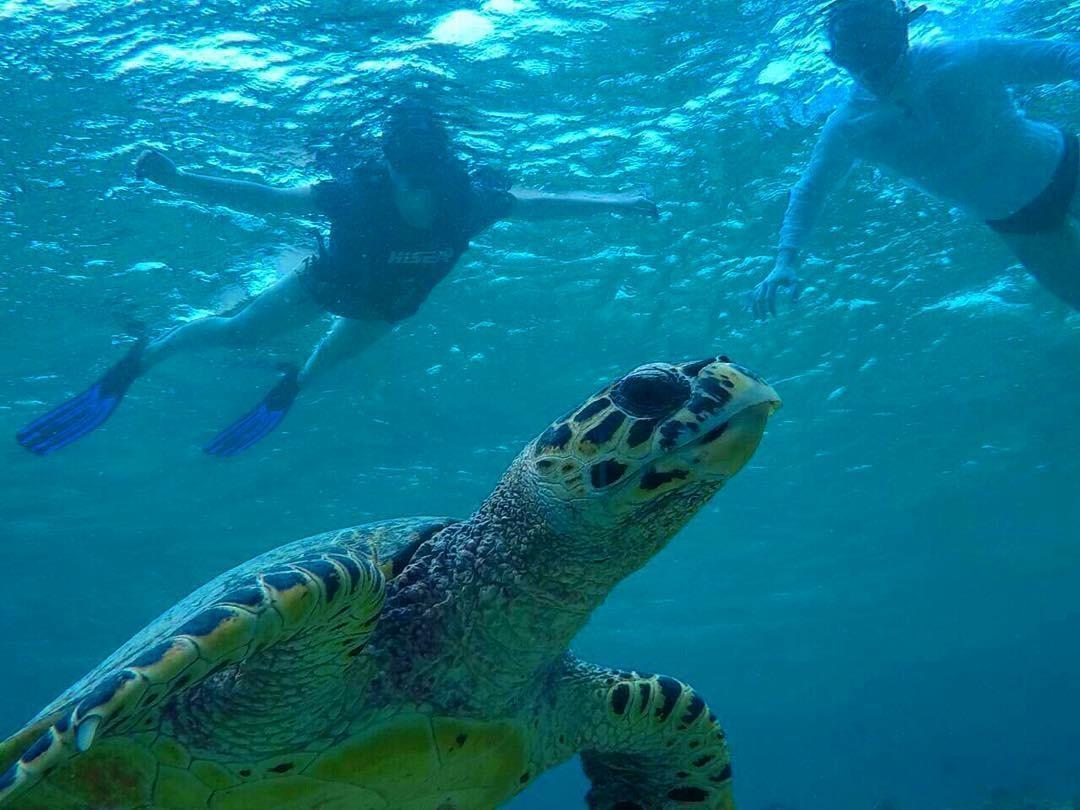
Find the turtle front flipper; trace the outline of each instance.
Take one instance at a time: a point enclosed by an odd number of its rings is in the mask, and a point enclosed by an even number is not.
[[[0,743],[0,774],[5,774],[16,762],[19,758],[55,721],[59,719],[63,712],[58,711],[37,719],[24,727],[7,739]],[[0,778],[0,787],[3,783],[2,777]]]
[[[54,772],[65,797],[85,796],[79,783],[85,779],[135,783],[130,802],[152,803],[163,766],[192,761],[192,755],[254,763],[327,732],[362,695],[357,687],[365,683],[361,653],[374,628],[384,601],[386,579],[399,571],[419,542],[450,521],[414,520],[389,522],[309,538],[262,555],[215,579],[166,613],[0,746],[0,807]],[[106,787],[102,806],[130,806],[115,800]],[[124,772],[124,781],[114,776],[114,767]]]
[[[591,786],[586,803],[591,810],[668,810],[672,808],[699,808],[703,810],[734,810],[729,757],[723,732],[708,706],[689,686],[669,677],[611,670],[571,659],[559,684],[553,726],[559,738],[575,743]]]

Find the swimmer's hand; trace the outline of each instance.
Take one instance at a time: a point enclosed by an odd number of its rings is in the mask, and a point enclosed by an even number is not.
[[[644,188],[638,193],[629,193],[617,195],[621,206],[626,210],[632,212],[646,215],[655,220],[659,220],[659,213],[656,203],[653,201],[650,189]]]
[[[762,320],[776,313],[776,293],[782,288],[791,290],[792,304],[796,303],[804,285],[797,273],[798,260],[794,250],[782,249],[772,270],[766,278],[755,287],[752,294],[751,307],[755,318]]]
[[[144,150],[138,157],[135,164],[135,175],[137,179],[148,179],[165,186],[172,185],[179,173],[177,167],[173,161],[157,150]]]

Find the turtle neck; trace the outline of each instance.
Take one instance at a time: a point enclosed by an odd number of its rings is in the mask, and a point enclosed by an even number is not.
[[[624,572],[603,555],[591,560],[587,554],[566,554],[574,543],[553,531],[541,517],[535,495],[516,461],[472,519],[449,527],[419,549],[405,572],[391,583],[378,634],[403,652],[389,657],[391,677],[417,700],[429,700],[432,694],[449,709],[467,710],[471,703],[478,714],[501,714],[528,694],[528,686],[542,680]]]

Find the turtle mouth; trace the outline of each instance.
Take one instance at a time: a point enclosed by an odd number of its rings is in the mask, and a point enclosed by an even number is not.
[[[752,457],[762,439],[768,420],[780,407],[780,400],[771,398],[747,406],[730,416],[723,422],[709,429],[678,449],[676,453],[690,468],[709,478],[727,479],[736,474]]]

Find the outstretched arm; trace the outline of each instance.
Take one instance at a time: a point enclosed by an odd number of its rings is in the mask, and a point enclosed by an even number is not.
[[[1005,38],[988,38],[976,40],[977,54],[976,64],[980,74],[996,76],[1006,84],[1023,85],[1050,84],[1073,80],[1080,80],[1080,44],[1048,40]]]
[[[311,185],[307,184],[284,188],[279,188],[256,182],[215,177],[179,170],[167,156],[155,150],[148,150],[141,153],[135,164],[136,178],[149,179],[176,191],[201,197],[213,203],[236,208],[257,214],[272,213],[287,213],[306,214],[315,212]]]
[[[556,740],[568,740],[580,753],[585,772],[591,783],[586,803],[591,810],[665,810],[692,806],[704,810],[732,810],[734,806],[729,758],[723,732],[702,698],[686,685],[669,677],[616,671],[568,658],[554,698],[552,731]]]
[[[658,212],[655,203],[644,194],[620,193],[609,194],[583,192],[551,193],[514,186],[509,190],[515,201],[512,215],[532,219],[572,217],[602,212],[622,212],[642,214],[657,218]]]
[[[791,289],[793,300],[797,299],[801,284],[797,274],[801,251],[810,234],[830,191],[849,172],[854,160],[842,133],[841,112],[834,112],[826,123],[806,169],[791,191],[781,230],[777,260],[772,271],[755,289],[753,295],[753,310],[756,317],[764,318],[769,314],[775,314],[775,301],[777,292],[781,287]]]

